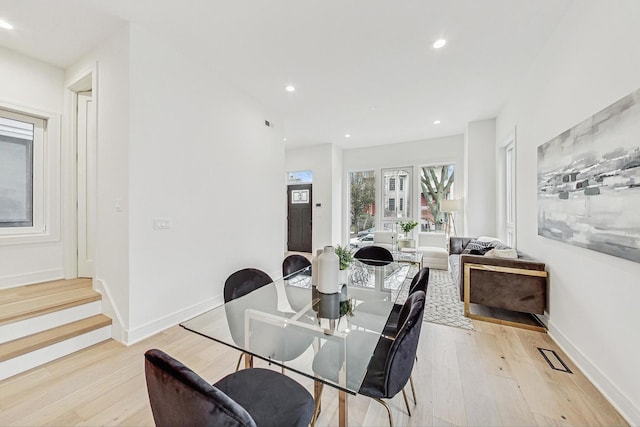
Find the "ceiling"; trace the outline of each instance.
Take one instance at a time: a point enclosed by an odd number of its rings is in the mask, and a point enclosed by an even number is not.
[[[468,122],[494,118],[534,61],[572,0],[241,0],[0,0],[0,18],[13,23],[14,31],[0,30],[0,45],[63,68],[67,67],[129,21],[144,28],[150,28],[163,39],[198,58],[215,73],[251,95],[281,116],[275,123],[283,126],[288,147],[329,142],[347,148],[411,141],[463,133]],[[447,46],[438,50],[431,46],[439,38],[447,38]],[[287,84],[295,85],[296,92],[285,92]]]

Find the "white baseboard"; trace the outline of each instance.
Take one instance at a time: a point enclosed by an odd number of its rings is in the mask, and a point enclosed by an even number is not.
[[[131,345],[162,331],[177,324],[223,304],[222,296],[212,298],[162,317],[135,328],[125,331],[126,345]]]
[[[62,279],[64,278],[64,270],[61,268],[57,269],[45,270],[42,271],[26,273],[22,274],[10,275],[0,277],[0,289],[6,289],[31,284],[55,280]]]
[[[121,343],[125,344],[124,324],[122,318],[118,309],[114,302],[110,292],[108,284],[103,279],[93,278],[93,289],[102,295],[102,309],[104,314],[112,319],[111,338]]]
[[[592,363],[590,359],[579,350],[559,329],[554,326],[553,322],[548,321],[548,334],[556,343],[572,360],[575,364],[591,382],[605,397],[628,423],[633,426],[640,425],[640,408],[633,402],[622,392],[616,386],[597,366]]]
[[[5,361],[0,364],[0,380],[2,380],[67,355],[111,338],[110,326],[106,326],[101,328],[37,350]]]

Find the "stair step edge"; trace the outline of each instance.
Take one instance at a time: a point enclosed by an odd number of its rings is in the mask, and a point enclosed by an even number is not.
[[[27,300],[9,304],[2,306],[3,315],[0,315],[0,325],[30,318],[57,311],[76,306],[92,302],[101,300],[102,295],[91,289],[86,291],[78,291],[78,290],[66,292],[64,296],[62,293],[57,294],[53,301],[49,299],[43,298],[39,301],[33,301]]]
[[[112,319],[102,314],[99,314],[88,318],[73,322],[54,328],[11,341],[0,345],[0,363],[13,358],[39,349],[83,334],[112,324]]]

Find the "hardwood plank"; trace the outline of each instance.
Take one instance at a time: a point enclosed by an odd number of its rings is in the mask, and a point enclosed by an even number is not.
[[[83,288],[63,291],[50,294],[41,295],[9,303],[2,305],[2,312],[0,315],[0,324],[4,324],[18,321],[75,306],[97,301],[101,299],[101,295],[97,292],[90,288],[82,287]]]
[[[87,288],[92,288],[92,279],[84,278],[77,278],[66,280],[57,280],[46,282],[9,288],[0,290],[0,305],[7,304],[26,299],[72,290]]]
[[[445,426],[479,424],[481,419],[492,420],[490,425],[503,426],[519,425],[574,426],[583,421],[572,416],[573,411],[586,411],[585,406],[589,405],[600,414],[586,422],[601,425],[626,425],[613,408],[578,370],[576,374],[557,377],[547,373],[549,369],[536,353],[523,348],[538,343],[541,338],[527,335],[524,330],[505,332],[502,325],[481,326],[482,332],[469,332],[424,322],[419,346],[419,360],[413,371],[419,405],[412,405],[413,416],[408,418],[401,395],[390,401],[395,425],[412,427],[436,425]],[[173,327],[127,348],[113,341],[99,344],[14,377],[0,382],[0,426],[48,425],[122,425],[153,426],[144,377],[143,353],[150,348],[161,348],[191,367],[208,381],[215,381],[233,371],[239,352],[177,327]],[[388,426],[387,415],[381,405],[364,396],[349,396],[349,421],[352,426]],[[325,387],[318,427],[337,425],[337,392],[330,387]],[[511,378],[496,373],[495,363],[485,364],[485,353],[492,342],[499,348],[492,352],[504,354],[510,366]],[[310,379],[287,371],[289,375],[311,391],[314,387]],[[499,417],[497,421],[491,411],[483,414],[478,406],[484,402],[496,407]],[[256,366],[279,370],[263,361],[257,360]],[[495,340],[475,338],[480,333],[493,336]],[[544,410],[544,405],[554,401],[554,411]],[[570,417],[556,419],[558,413]],[[511,357],[510,348],[519,356]],[[544,396],[532,396],[535,391]]]

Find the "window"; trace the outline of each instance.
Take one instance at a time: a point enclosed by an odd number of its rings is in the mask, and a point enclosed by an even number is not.
[[[388,199],[388,203],[387,210],[390,211],[395,211],[395,200],[394,198],[390,198]]]
[[[411,211],[411,177],[414,170],[410,167],[401,167],[403,168],[382,169],[382,176],[384,184],[383,189],[382,199],[384,203],[384,210],[382,220],[382,229],[389,230],[397,231],[396,223],[400,221],[405,221],[409,219]]]
[[[515,146],[514,142],[512,140],[505,148],[505,206],[506,210],[505,214],[506,236],[506,244],[515,248],[516,240],[516,181],[516,169]]]
[[[0,109],[0,231],[0,235],[22,233],[26,230],[40,231],[44,229],[43,215],[44,169],[43,163],[44,151],[44,135],[45,121],[39,118]]]
[[[370,170],[368,171],[351,172],[349,176],[350,212],[350,239],[357,238],[359,233],[366,234],[366,229],[372,232],[375,228],[375,195],[376,191],[375,178],[375,171]]]
[[[441,204],[442,200],[453,199],[454,192],[455,172],[454,164],[444,164],[446,165],[426,166],[421,167],[420,230],[423,231],[445,231],[448,220],[447,213],[441,210]]]

